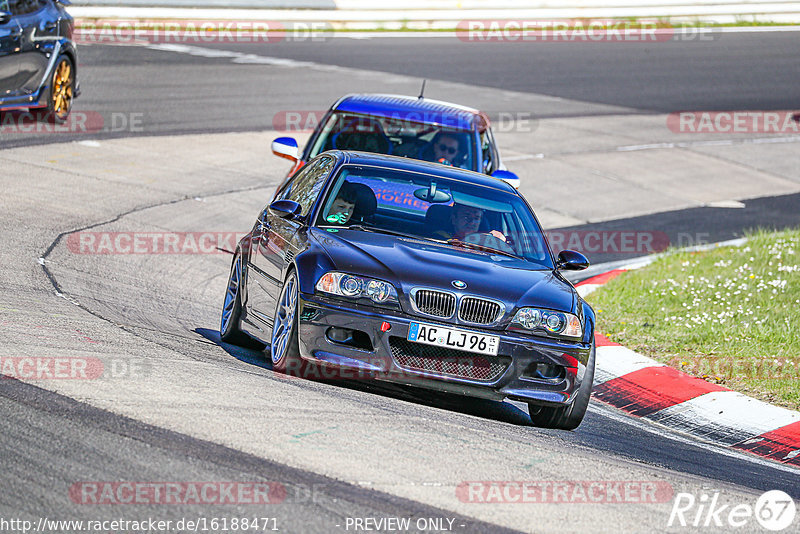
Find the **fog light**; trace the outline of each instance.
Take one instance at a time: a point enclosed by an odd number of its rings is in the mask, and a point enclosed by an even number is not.
[[[347,343],[352,341],[353,337],[353,330],[349,329],[345,329],[336,327],[330,327],[327,332],[328,338],[332,341],[339,343]]]
[[[561,378],[565,375],[564,367],[557,365],[545,363],[532,363],[524,371],[523,375],[532,378],[550,380]]]

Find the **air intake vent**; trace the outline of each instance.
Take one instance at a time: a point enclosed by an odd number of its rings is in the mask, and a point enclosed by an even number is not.
[[[487,356],[446,348],[419,344],[408,341],[402,338],[392,336],[389,340],[392,355],[398,365],[407,369],[434,376],[453,377],[483,382],[493,382],[500,378],[509,366],[511,361],[507,356]]]

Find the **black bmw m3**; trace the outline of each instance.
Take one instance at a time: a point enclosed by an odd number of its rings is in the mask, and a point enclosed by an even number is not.
[[[68,0],[0,0],[0,111],[23,109],[36,110],[44,118],[52,122],[63,123],[69,115],[73,101],[80,93],[76,75],[77,53],[73,40],[74,20],[65,10]]]
[[[346,376],[385,380],[493,400],[511,399],[527,402],[535,425],[573,430],[581,423],[588,405],[595,365],[594,312],[559,271],[587,268],[587,259],[575,251],[562,251],[554,259],[538,221],[523,197],[506,182],[475,172],[398,157],[352,152],[333,151],[320,154],[283,183],[259,216],[252,230],[239,242],[232,263],[221,319],[221,337],[226,343],[266,345],[274,370],[293,374],[308,366],[334,368]]]

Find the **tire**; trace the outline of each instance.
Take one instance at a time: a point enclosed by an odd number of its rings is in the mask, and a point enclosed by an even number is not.
[[[570,405],[558,407],[545,406],[529,403],[529,411],[532,422],[539,427],[567,430],[573,430],[580,425],[585,415],[591,395],[595,366],[595,346],[593,342],[583,381],[576,397]]]
[[[265,346],[258,342],[240,330],[239,326],[241,315],[241,299],[242,265],[241,254],[237,251],[232,264],[223,305],[220,327],[220,336],[223,342],[244,347],[262,350]]]
[[[298,279],[296,273],[293,269],[286,278],[277,303],[270,346],[270,355],[274,371],[294,375],[303,371],[303,361],[299,353],[298,328]]]
[[[40,110],[38,116],[41,120],[55,124],[61,124],[65,123],[70,113],[74,97],[75,73],[74,66],[69,56],[65,55],[61,55],[57,60],[50,81],[50,88],[47,103],[47,107]]]

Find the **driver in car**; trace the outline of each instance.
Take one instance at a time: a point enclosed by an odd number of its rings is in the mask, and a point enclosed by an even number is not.
[[[484,213],[483,209],[462,204],[454,204],[451,212],[450,219],[454,232],[451,234],[445,230],[439,230],[434,234],[445,239],[456,239],[463,242],[468,235],[480,233],[480,227]],[[504,242],[508,241],[500,231],[493,230],[487,233]]]
[[[459,136],[455,133],[444,131],[439,131],[431,142],[433,151],[429,153],[433,162],[437,162],[444,165],[462,167],[464,157]]]
[[[459,142],[458,138],[455,135],[444,132],[439,134],[433,143],[434,158],[436,162],[452,165],[460,151]]]

